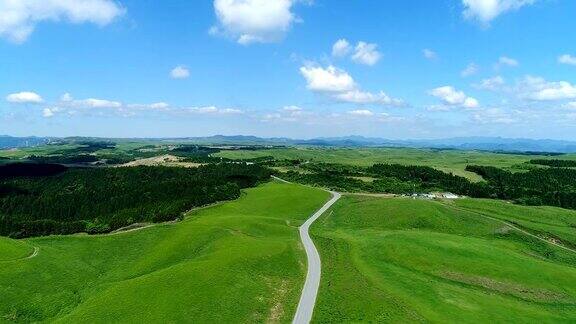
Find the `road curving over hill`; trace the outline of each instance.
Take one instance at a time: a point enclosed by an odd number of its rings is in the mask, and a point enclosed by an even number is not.
[[[309,227],[340,198],[341,194],[337,192],[330,191],[332,198],[321,208],[313,215],[299,228],[300,236],[306,252],[308,265],[307,274],[305,282],[297,309],[296,313],[293,320],[293,324],[307,324],[311,321],[316,300],[320,282],[321,274],[321,263],[319,253],[314,244],[309,234]]]

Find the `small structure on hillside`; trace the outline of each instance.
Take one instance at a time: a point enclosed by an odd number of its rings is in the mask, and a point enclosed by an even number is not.
[[[428,200],[437,199],[458,199],[461,197],[457,195],[450,192],[435,192],[433,193],[415,193],[410,196],[414,199],[424,199]]]
[[[444,193],[442,193],[442,198],[447,199],[456,199],[461,198],[458,195],[448,192]]]

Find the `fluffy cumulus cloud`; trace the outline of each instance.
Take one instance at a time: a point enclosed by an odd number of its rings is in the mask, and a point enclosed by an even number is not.
[[[357,63],[371,66],[376,64],[382,57],[381,53],[377,49],[377,44],[363,42],[359,42],[355,47],[354,52],[352,56],[352,60]]]
[[[345,39],[339,39],[339,40],[335,42],[332,48],[332,55],[335,57],[344,57],[351,53],[352,48],[348,41]]]
[[[373,43],[368,43],[363,41],[359,41],[353,48],[347,39],[340,39],[334,43],[332,47],[332,56],[340,58],[350,56],[351,60],[356,63],[370,66],[374,65],[379,62],[383,55],[378,51],[378,45]]]
[[[170,73],[170,77],[174,79],[185,79],[189,77],[190,76],[190,72],[189,69],[184,66],[177,66],[171,70]]]
[[[43,98],[35,92],[31,92],[25,91],[26,92],[21,92],[10,94],[6,97],[6,100],[11,103],[24,104],[36,104],[41,103],[43,102]]]
[[[536,0],[461,0],[464,7],[464,16],[468,19],[474,19],[487,26],[494,19],[504,13],[520,9],[525,6],[530,5],[536,2]]]
[[[521,98],[537,101],[555,101],[572,99],[576,99],[576,85],[566,81],[547,81],[543,78],[539,77],[527,76],[519,82],[516,90]]]
[[[449,106],[464,107],[462,108],[471,109],[478,108],[479,104],[478,100],[472,97],[467,96],[464,92],[457,90],[451,86],[444,86],[433,89],[428,92],[430,95],[435,97],[441,100],[444,105]]]
[[[438,58],[438,56],[436,52],[430,49],[424,49],[422,52],[424,57],[429,60],[434,60]]]
[[[346,103],[363,104],[375,104],[389,106],[398,106],[403,105],[403,100],[392,98],[382,91],[377,93],[366,92],[361,90],[350,74],[343,70],[335,67],[331,65],[326,68],[317,65],[311,64],[300,68],[300,72],[307,82],[307,88],[312,91],[327,94],[335,101]]]
[[[262,43],[279,41],[297,20],[296,15],[292,12],[293,6],[300,0],[214,0],[214,7],[218,21],[218,24],[211,29],[211,33],[216,34],[223,34],[231,37],[241,44]]]
[[[25,42],[32,33],[38,23],[46,21],[66,21],[77,24],[82,23],[93,23],[103,27],[118,17],[124,14],[125,10],[120,4],[113,0],[0,0],[0,36],[16,43],[20,43]]]
[[[320,92],[333,92],[337,93],[353,91],[356,87],[356,84],[352,77],[345,71],[337,68],[331,65],[326,68],[320,66],[308,65],[300,68],[300,72],[307,81],[307,88],[310,90]]]
[[[469,63],[471,64],[467,65],[465,69],[461,71],[461,76],[464,77],[468,77],[474,75],[479,72],[479,67],[478,65],[474,63]]]
[[[564,54],[558,57],[558,62],[562,64],[572,65],[576,66],[576,56],[573,56],[569,54]]]

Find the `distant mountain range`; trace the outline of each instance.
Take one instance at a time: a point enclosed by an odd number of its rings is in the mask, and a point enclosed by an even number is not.
[[[1,136],[0,134],[0,149],[18,148],[23,147],[31,147],[46,144],[49,142],[49,138],[35,137],[21,137]]]
[[[566,153],[576,153],[576,141],[571,141],[540,139],[515,139],[496,137],[465,137],[430,140],[395,140],[358,136],[334,137],[323,137],[305,140],[286,138],[264,138],[253,136],[229,136],[217,135],[206,137],[166,138],[144,138],[139,140],[175,142],[188,142],[201,144],[224,145],[301,145],[347,147],[402,147],[448,149],[493,151],[510,152],[535,152]],[[56,140],[67,140],[65,139],[34,137],[20,137],[0,136],[0,149],[36,146],[49,143]],[[104,140],[100,138],[83,138],[76,137],[67,139],[72,141],[91,140]],[[114,141],[137,140],[139,139],[108,139]]]

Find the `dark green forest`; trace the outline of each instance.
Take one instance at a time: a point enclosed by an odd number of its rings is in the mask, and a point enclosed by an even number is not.
[[[240,189],[254,186],[269,179],[270,172],[261,166],[242,163],[224,163],[203,166],[196,168],[145,167],[121,168],[72,168],[38,165],[34,168],[29,165],[16,167],[12,165],[0,166],[0,236],[22,237],[83,232],[92,233],[104,233],[139,222],[159,222],[175,220],[181,218],[183,213],[192,208],[226,200],[237,199],[240,195]],[[46,175],[46,169],[50,170],[52,175]],[[4,173],[2,168],[12,168]]]
[[[563,160],[553,159],[549,160],[543,159],[537,159],[535,160],[530,160],[529,163],[531,164],[540,165],[559,168],[563,168],[576,167],[576,160]]]
[[[538,168],[524,172],[509,172],[496,167],[480,166],[467,166],[466,170],[480,175],[485,181],[473,182],[466,178],[443,172],[433,168],[424,166],[409,166],[397,164],[376,164],[371,167],[364,167],[325,163],[316,163],[300,164],[296,161],[284,161],[277,164],[297,166],[302,172],[291,171],[277,174],[284,179],[305,184],[321,186],[344,192],[360,192],[406,194],[440,191],[446,191],[475,198],[489,198],[510,200],[520,204],[531,205],[548,205],[572,209],[576,209],[576,169],[562,168]],[[371,181],[361,181],[361,177],[368,177]]]
[[[513,200],[519,203],[530,205],[548,205],[561,207],[565,208],[576,209],[576,169],[558,168],[541,168],[523,172],[512,173],[495,167],[483,166],[467,166],[466,170],[480,174],[490,187],[491,198]]]

